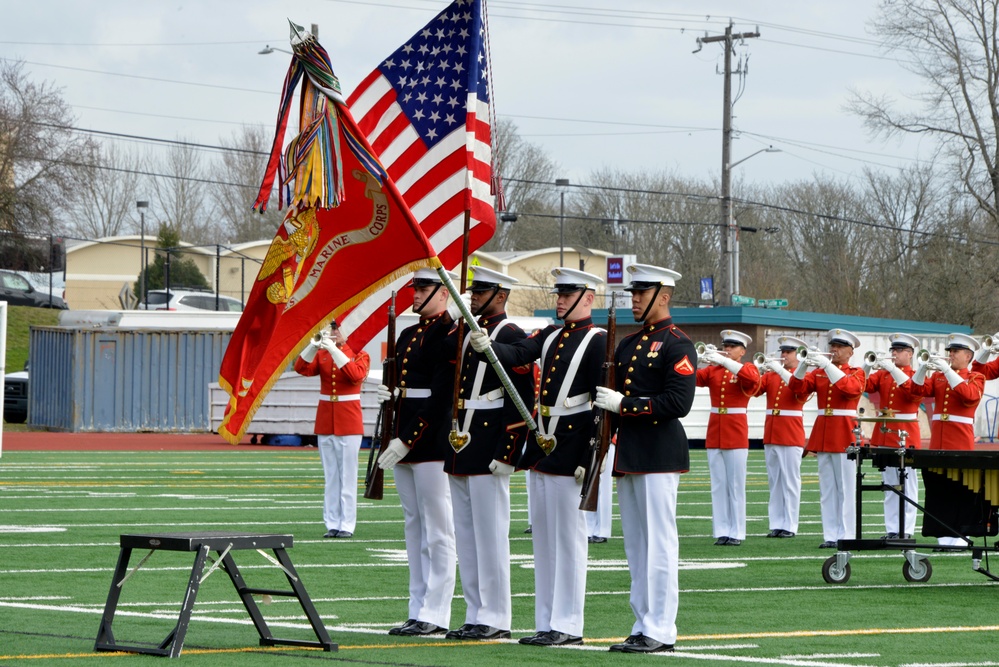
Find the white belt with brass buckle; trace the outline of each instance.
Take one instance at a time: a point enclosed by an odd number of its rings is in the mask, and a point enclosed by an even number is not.
[[[713,407],[709,410],[711,414],[718,414],[722,415],[731,414],[747,414],[747,408],[731,408],[721,407],[719,408]]]
[[[820,414],[819,416],[837,416],[852,417],[856,418],[858,416],[856,410],[841,409],[825,408]]]
[[[399,389],[401,398],[417,398],[419,399],[431,397],[431,389],[427,388],[401,387]]]
[[[469,410],[485,410],[502,408],[504,404],[504,400],[502,396],[495,399],[459,399],[458,404],[458,409]]]
[[[775,416],[803,417],[803,411],[799,410],[773,409],[772,408],[771,415]]]
[[[328,395],[322,394],[321,398],[328,401],[335,402],[358,401],[360,400],[360,394],[332,395]]]
[[[902,420],[913,421],[917,420],[918,414],[916,413],[894,413],[896,414],[886,415],[898,420]]]
[[[539,411],[542,417],[554,417],[571,415],[583,412],[587,412],[591,410],[591,404],[588,402],[571,407],[553,406],[539,405]]]
[[[946,421],[972,425],[974,424],[974,418],[948,414],[944,413],[945,414],[935,414],[931,417],[933,421]]]

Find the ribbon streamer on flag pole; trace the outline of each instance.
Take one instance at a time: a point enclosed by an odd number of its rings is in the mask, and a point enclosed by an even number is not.
[[[502,366],[491,347],[487,347],[485,354],[489,363],[497,374],[508,396],[510,397],[529,430],[540,444],[542,438],[538,431],[538,427],[530,411],[524,403],[505,370]],[[480,332],[481,330],[470,311],[461,299],[458,291],[447,272],[441,265],[436,268],[441,279],[461,313],[463,318],[469,326],[471,332]]]

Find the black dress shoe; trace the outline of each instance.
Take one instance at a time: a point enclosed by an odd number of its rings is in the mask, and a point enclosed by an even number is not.
[[[830,541],[825,541],[819,545],[820,550],[821,549],[830,548],[836,548],[836,541],[828,540]]]
[[[531,636],[523,637],[518,640],[518,643],[525,645],[535,645],[539,639],[546,637],[549,633],[546,631],[540,631]]]
[[[722,536],[724,537],[719,537],[714,543],[715,546],[722,546],[727,545],[729,541],[731,538]]]
[[[881,538],[884,539],[896,539],[898,538],[898,534],[893,532],[891,532],[886,534]]]
[[[508,639],[512,636],[509,630],[504,630],[489,626],[479,624],[474,626],[472,629],[464,633],[460,638],[467,640],[489,640]]]
[[[611,645],[608,649],[612,652],[623,652],[626,646],[632,645],[634,644],[643,638],[642,632],[637,634],[634,634],[625,639],[623,643]]]
[[[739,546],[742,544],[742,540],[735,538],[728,538],[728,540],[725,545],[728,546]]]
[[[428,622],[422,622],[418,621],[402,629],[399,634],[403,636],[422,636],[445,633],[447,629]]]
[[[338,536],[337,535],[338,531],[334,530],[328,530],[323,536],[324,539],[334,538]]]
[[[338,531],[336,535],[333,537],[340,539],[351,538],[353,534],[352,532],[346,531]]]
[[[595,536],[590,536],[588,539],[588,543],[593,544],[601,544],[607,542],[607,538],[603,537]]]
[[[770,531],[769,532],[766,536],[768,538],[775,538],[780,537],[780,533],[783,532],[779,529],[775,529]]]
[[[778,535],[775,536],[778,538],[791,538],[795,537],[795,533],[790,531],[784,530],[783,529],[778,531]]]
[[[626,644],[623,649],[623,652],[645,653],[674,652],[674,645],[663,643],[643,635],[639,640],[631,644]]]
[[[417,623],[417,619],[409,619],[401,626],[391,628],[388,632],[389,635],[400,635],[402,630],[409,627],[414,624]]]
[[[469,623],[466,623],[456,629],[448,631],[445,635],[445,639],[460,639],[464,638],[464,634],[472,630],[475,626]]]
[[[524,530],[524,534],[531,534],[533,533],[532,526],[530,525]]]
[[[574,636],[553,630],[546,633],[535,641],[533,645],[544,646],[583,645],[583,638],[580,636]]]

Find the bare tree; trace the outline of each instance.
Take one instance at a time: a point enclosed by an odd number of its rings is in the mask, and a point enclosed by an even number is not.
[[[31,81],[23,71],[23,63],[5,61],[0,63],[0,229],[10,232],[53,231],[70,194],[78,182],[78,167],[87,163],[89,140],[74,133],[72,129],[73,117],[59,90],[46,82],[38,83]]]
[[[114,142],[103,145],[93,144],[89,149],[89,157],[80,172],[80,184],[73,195],[71,210],[72,218],[68,224],[80,237],[93,239],[118,235],[133,225],[141,157],[135,153],[120,149]]]
[[[204,166],[201,154],[192,146],[185,144],[183,139],[179,139],[170,149],[158,165],[148,170],[162,174],[154,178],[152,184],[158,210],[164,222],[177,231],[182,239],[195,245],[207,245],[217,243],[221,237],[220,226],[215,218],[215,207],[209,196],[207,171]]]
[[[993,229],[999,222],[999,45],[999,0],[881,0],[879,17],[872,26],[891,51],[900,55],[902,64],[922,78],[927,88],[914,96],[922,107],[913,111],[898,110],[893,100],[868,92],[855,94],[851,105],[871,130],[886,137],[905,134],[927,136],[938,142],[941,153],[949,163],[966,194],[971,196],[993,222]]]
[[[282,212],[272,206],[264,214],[251,210],[258,192],[260,180],[265,169],[272,141],[261,127],[244,126],[228,138],[220,138],[221,145],[225,147],[218,160],[219,166],[215,171],[219,181],[211,187],[211,194],[225,238],[232,242],[244,242],[271,238],[283,220]]]

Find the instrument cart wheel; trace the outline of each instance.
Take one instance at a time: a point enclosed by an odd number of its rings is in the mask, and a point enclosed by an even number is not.
[[[913,565],[909,560],[903,561],[902,572],[905,580],[911,582],[925,582],[929,580],[932,574],[932,565],[928,559],[918,559]]]
[[[838,556],[832,556],[823,562],[822,573],[823,578],[827,583],[834,584],[846,583],[850,579],[851,573],[851,569],[849,563],[840,566]]]

